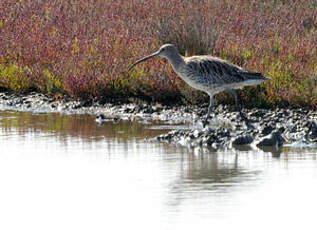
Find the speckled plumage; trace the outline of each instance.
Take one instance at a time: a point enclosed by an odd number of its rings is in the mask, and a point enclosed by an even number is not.
[[[187,57],[181,56],[174,45],[170,44],[165,44],[156,52],[135,62],[129,69],[130,70],[136,65],[155,56],[159,56],[167,59],[172,66],[175,72],[188,84],[192,87],[205,92],[210,96],[210,103],[206,120],[209,116],[213,105],[213,95],[222,91],[227,91],[233,94],[235,98],[236,105],[238,105],[237,100],[237,95],[234,89],[241,88],[248,85],[254,85],[270,79],[257,72],[247,71],[238,66],[219,58],[207,55]]]

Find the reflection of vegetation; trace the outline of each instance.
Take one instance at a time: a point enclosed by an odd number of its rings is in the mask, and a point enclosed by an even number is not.
[[[163,131],[157,130],[146,129],[146,127],[138,122],[123,121],[116,124],[112,122],[107,122],[102,125],[97,125],[93,115],[80,115],[76,114],[68,115],[56,113],[40,114],[34,114],[27,112],[1,112],[2,119],[0,122],[3,130],[15,129],[19,132],[24,132],[27,130],[31,132],[47,132],[56,133],[57,136],[67,136],[80,137],[88,141],[94,138],[94,139],[113,138],[118,137],[122,139],[135,138],[153,137]]]
[[[183,200],[188,198],[188,185],[192,188],[192,192],[196,194],[194,197],[205,195],[211,192],[225,192],[232,187],[248,180],[254,179],[255,176],[261,172],[257,170],[246,170],[239,161],[239,154],[221,152],[220,154],[216,153],[210,154],[189,154],[181,161],[180,174],[171,186],[171,190],[170,194],[177,194],[177,197],[172,197],[174,205],[178,205]]]

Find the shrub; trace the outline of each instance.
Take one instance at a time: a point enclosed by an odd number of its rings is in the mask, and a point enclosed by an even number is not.
[[[176,1],[178,2],[170,1],[167,4],[161,7],[159,17],[152,16],[149,21],[152,34],[158,38],[163,43],[171,43],[178,47],[179,52],[184,55],[191,55],[212,54],[216,44],[217,34],[214,27],[212,15],[207,12],[212,8],[207,4],[202,7],[194,1]],[[171,8],[173,10],[175,4],[179,5],[177,10],[171,12]]]
[[[5,65],[0,65],[0,87],[5,87],[20,93],[27,92],[31,90],[33,85],[30,79],[25,72],[26,72],[24,69],[16,65],[12,64],[13,65],[3,66]]]
[[[246,88],[238,93],[245,102],[251,101],[256,105],[306,105],[317,106],[316,83],[317,49],[317,9],[315,0],[278,1],[234,0],[217,1],[209,0],[173,0],[163,1],[151,0],[147,1],[135,0],[41,0],[2,0],[0,4],[0,86],[21,92],[37,90],[52,94],[68,94],[74,97],[114,97],[139,96],[153,100],[167,101],[184,99],[196,103],[208,98],[203,94],[185,85],[166,62],[158,58],[140,65],[132,72],[127,73],[127,67],[137,59],[156,50],[164,43],[174,43],[183,55],[212,54],[226,59],[246,69],[260,72],[273,78],[272,82],[265,83],[258,87]],[[227,100],[226,94],[220,94],[218,100]]]

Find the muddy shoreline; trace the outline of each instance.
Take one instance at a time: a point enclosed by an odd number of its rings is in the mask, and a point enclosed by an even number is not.
[[[137,118],[149,123],[152,121],[161,121],[168,125],[192,124],[191,129],[176,129],[151,139],[157,141],[161,141],[189,146],[207,146],[215,149],[222,148],[229,148],[242,146],[273,147],[279,148],[286,144],[292,144],[317,147],[317,109],[298,108],[296,109],[286,108],[264,109],[255,108],[251,109],[243,108],[243,112],[250,121],[248,125],[232,107],[233,106],[217,105],[210,119],[208,127],[203,127],[202,122],[207,110],[207,106],[170,106],[158,104],[149,104],[133,98],[122,100],[117,99],[101,100],[76,100],[69,98],[54,98],[40,93],[20,94],[9,92],[0,92],[0,109],[5,109],[38,112],[58,112],[71,114],[76,113],[86,113],[96,115],[96,122],[101,123],[107,121],[116,122],[121,119],[133,119]]]

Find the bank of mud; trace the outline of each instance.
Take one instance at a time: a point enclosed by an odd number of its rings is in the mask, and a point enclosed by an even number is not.
[[[81,100],[77,100],[65,97],[61,98],[50,97],[41,93],[19,94],[7,92],[2,92],[0,95],[0,109],[9,109],[38,112],[87,113],[96,115],[96,122],[117,122],[121,119],[138,119],[149,125],[153,121],[159,121],[175,129],[152,139],[156,141],[160,141],[190,146],[204,146],[216,149],[221,148],[238,148],[241,146],[274,147],[279,148],[286,144],[294,144],[300,146],[317,146],[317,109],[298,108],[296,109],[286,108],[264,109],[255,108],[251,109],[243,108],[243,112],[249,120],[247,123],[243,120],[238,112],[234,110],[234,107],[221,105],[216,106],[207,126],[203,127],[202,122],[207,110],[207,106],[170,106],[158,104],[149,104],[133,98],[120,99]],[[182,124],[191,124],[188,129],[180,128]]]

